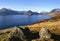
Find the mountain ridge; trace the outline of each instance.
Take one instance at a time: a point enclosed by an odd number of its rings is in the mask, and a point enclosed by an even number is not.
[[[39,15],[39,13],[38,12],[34,12],[30,10],[28,11],[17,11],[9,9],[3,8],[1,9],[0,10],[0,15],[16,15],[14,14],[19,15]]]
[[[50,16],[55,17],[60,17],[60,9],[55,9],[51,10],[49,14],[46,15]]]

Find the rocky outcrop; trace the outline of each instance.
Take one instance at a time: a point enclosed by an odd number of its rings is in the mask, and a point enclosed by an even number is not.
[[[46,28],[41,28],[41,29],[39,33],[40,39],[38,40],[43,41],[53,41],[55,40],[51,39],[51,32]]]
[[[44,28],[38,29],[40,30],[39,33],[40,38],[33,40],[31,41],[54,41],[54,39],[51,39],[51,33],[48,29],[43,27]]]
[[[23,31],[19,28],[15,27],[9,34],[7,38],[4,39],[4,41],[25,41],[25,37]]]
[[[39,33],[40,37],[43,38],[51,38],[51,34],[49,30],[45,28],[41,28],[40,32]]]

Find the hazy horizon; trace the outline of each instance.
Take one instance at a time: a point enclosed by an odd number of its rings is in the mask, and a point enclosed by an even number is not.
[[[22,11],[26,11],[30,10],[39,12],[43,11],[47,11],[48,12],[55,8],[60,8],[59,4],[60,2],[60,0],[0,0],[0,9],[3,8],[12,9],[13,10]]]

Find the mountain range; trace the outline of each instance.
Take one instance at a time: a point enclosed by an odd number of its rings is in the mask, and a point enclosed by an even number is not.
[[[17,11],[9,9],[4,8],[0,9],[0,15],[55,15],[53,16],[58,15],[60,14],[60,9],[59,8],[51,10],[52,11],[48,12],[43,11],[39,13],[38,12],[34,12],[30,10],[26,11]]]
[[[31,10],[27,11],[17,11],[9,9],[3,8],[1,9],[0,10],[0,15],[39,15],[39,13],[37,12],[32,12]]]

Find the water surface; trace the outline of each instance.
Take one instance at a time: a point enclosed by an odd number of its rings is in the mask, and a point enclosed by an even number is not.
[[[0,14],[0,29],[9,28],[7,27],[16,26],[27,25],[31,23],[41,19],[45,19],[50,18],[49,16],[41,15],[34,15],[30,16],[24,15],[5,15],[1,16]]]

